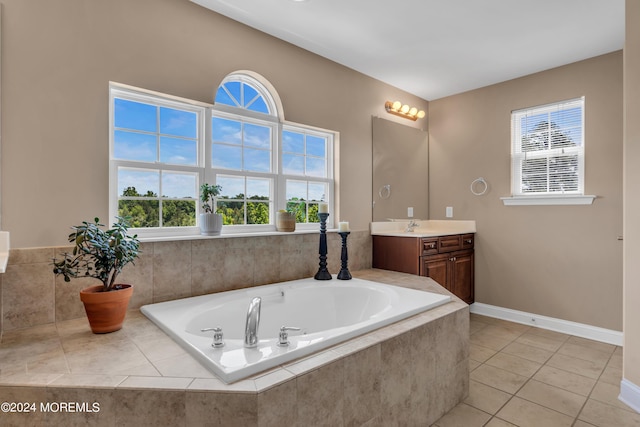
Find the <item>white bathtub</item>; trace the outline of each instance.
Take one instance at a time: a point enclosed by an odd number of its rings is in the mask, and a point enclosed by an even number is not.
[[[226,382],[230,383],[357,336],[448,302],[450,296],[394,286],[360,279],[320,281],[311,278],[305,279],[142,306],[141,311],[206,367]],[[253,297],[262,297],[260,323],[258,333],[259,340],[257,348],[244,348],[244,332],[248,306]],[[202,328],[221,327],[224,334],[225,346],[221,348],[212,348],[213,332],[201,332]],[[301,332],[289,331],[289,347],[277,346],[280,326],[300,327]]]

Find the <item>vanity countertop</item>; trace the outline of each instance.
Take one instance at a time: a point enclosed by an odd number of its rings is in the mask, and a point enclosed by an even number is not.
[[[410,220],[399,220],[379,222],[372,222],[370,227],[371,235],[379,236],[411,237],[416,238],[433,237],[460,234],[476,233],[476,222],[472,220],[413,220],[418,224],[412,232],[406,231]]]

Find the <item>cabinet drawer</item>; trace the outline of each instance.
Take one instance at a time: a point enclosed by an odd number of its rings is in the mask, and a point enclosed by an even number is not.
[[[438,243],[438,252],[442,253],[445,252],[449,252],[461,249],[461,235],[453,235],[451,236],[443,236],[439,238]]]
[[[437,254],[438,252],[438,243],[439,239],[437,238],[428,238],[426,239],[422,239],[422,254],[425,255]]]
[[[462,249],[472,249],[474,246],[474,234],[465,234],[461,236],[462,242],[462,246],[461,244]]]

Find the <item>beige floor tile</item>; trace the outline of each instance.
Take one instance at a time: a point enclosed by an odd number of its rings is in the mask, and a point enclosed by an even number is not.
[[[513,395],[488,386],[476,381],[471,380],[469,387],[469,397],[463,402],[465,403],[490,414],[495,414]]]
[[[609,363],[605,368],[600,377],[599,380],[600,381],[606,382],[610,384],[619,386],[622,379],[622,367],[612,366]]]
[[[485,362],[485,364],[506,370],[507,371],[523,376],[530,377],[535,374],[542,365],[541,363],[534,362],[523,358],[502,352],[500,352]]]
[[[549,351],[554,352],[558,350],[563,343],[563,341],[551,338],[541,335],[537,335],[531,332],[527,332],[516,339],[516,342],[523,344],[528,345],[539,348]]]
[[[487,334],[493,335],[497,337],[505,338],[510,340],[514,340],[518,337],[522,335],[529,328],[524,329],[517,327],[521,325],[513,324],[509,324],[504,323],[500,324],[495,324],[489,325],[480,332]]]
[[[556,354],[550,358],[546,365],[594,379],[598,379],[604,369],[606,362],[580,359],[560,354]]]
[[[572,336],[566,342],[582,346],[583,347],[588,347],[605,353],[612,354],[616,347],[615,345],[601,342],[588,339],[580,337]]]
[[[530,334],[544,337],[558,341],[564,342],[571,337],[566,334],[541,328],[532,328],[526,333]]]
[[[503,336],[497,336],[493,334],[485,332],[486,328],[481,331],[471,335],[470,340],[470,344],[478,345],[498,351],[502,349],[514,340]]]
[[[596,426],[601,427],[619,426],[632,427],[640,426],[640,414],[608,405],[592,399],[589,399],[578,417],[579,420],[585,421]]]
[[[574,418],[520,398],[514,397],[498,412],[497,417],[512,423],[520,427],[539,427],[543,426],[548,427],[570,427],[574,420]]]
[[[578,414],[587,398],[560,388],[549,385],[535,380],[531,380],[525,384],[516,396],[520,397],[527,400],[570,416],[575,418]]]
[[[581,420],[576,420],[574,424],[573,423],[573,427],[597,427],[592,424],[585,422]]]
[[[458,405],[438,420],[434,425],[438,427],[483,427],[492,416],[477,409],[463,403]]]
[[[469,372],[473,371],[475,369],[480,366],[481,366],[481,363],[472,359],[469,359]]]
[[[487,427],[519,427],[509,422],[508,422],[495,417],[494,417],[484,426]]]
[[[474,344],[470,344],[470,359],[480,362],[484,362],[497,353],[497,351],[489,348]]]
[[[598,381],[595,386],[589,398],[621,409],[632,411],[632,409],[618,399],[620,392],[620,384],[615,385],[607,383],[602,381]]]
[[[504,348],[502,352],[520,357],[535,362],[541,363],[545,363],[554,353],[550,351],[517,342],[513,342]]]
[[[588,396],[592,390],[596,382],[595,379],[588,378],[583,376],[545,365],[532,377],[534,379],[559,388],[584,396]]]
[[[613,352],[613,347],[608,351],[604,351],[594,348],[577,344],[567,341],[562,345],[558,351],[558,353],[572,357],[593,361],[601,362],[607,364]]]
[[[527,377],[512,373],[505,370],[484,364],[473,371],[470,375],[470,379],[501,390],[514,395],[527,380]]]

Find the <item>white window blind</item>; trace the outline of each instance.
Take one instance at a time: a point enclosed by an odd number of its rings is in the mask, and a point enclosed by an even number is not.
[[[511,153],[512,165],[512,197],[525,196],[584,195],[584,97],[547,105],[513,111],[511,123],[512,145]]]

